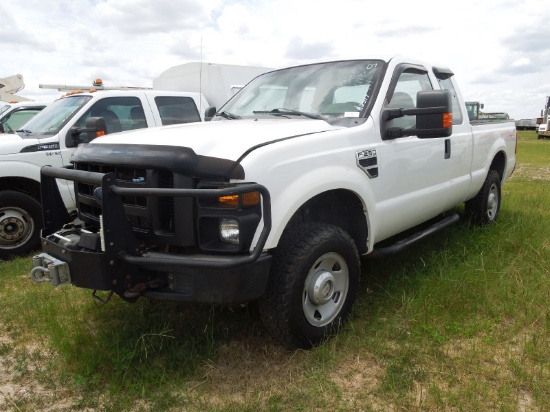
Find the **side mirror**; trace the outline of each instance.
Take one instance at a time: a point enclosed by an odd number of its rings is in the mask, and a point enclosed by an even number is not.
[[[386,109],[382,111],[383,129],[382,138],[385,140],[407,136],[416,136],[419,138],[426,138],[447,137],[452,134],[452,107],[451,92],[447,90],[436,90],[432,91],[421,91],[417,93],[417,104],[416,108],[404,109]],[[387,127],[388,121],[392,119],[403,117],[404,116],[416,116],[416,128],[407,129],[392,127]]]
[[[103,117],[91,117],[86,120],[85,124],[86,128],[79,128],[75,126],[70,128],[66,143],[67,147],[72,147],[76,146],[81,143],[88,143],[97,137],[104,136],[107,130],[105,121]],[[69,142],[69,137],[71,138],[72,142]]]
[[[214,116],[216,112],[216,107],[214,106],[210,106],[205,109],[204,117],[205,121],[210,121]]]
[[[0,133],[5,133],[4,127],[3,124],[0,123]]]

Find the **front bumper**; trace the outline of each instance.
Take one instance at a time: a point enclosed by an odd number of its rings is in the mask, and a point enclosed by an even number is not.
[[[161,300],[222,304],[241,303],[257,299],[265,292],[271,260],[271,256],[263,251],[271,226],[270,199],[268,190],[259,184],[248,184],[222,189],[186,189],[124,188],[116,185],[116,177],[111,173],[101,173],[44,167],[42,171],[42,188],[44,221],[45,225],[41,238],[44,253],[35,257],[32,275],[33,280],[39,282],[49,281],[54,285],[70,283],[78,287],[104,291],[111,291],[127,299],[133,299],[136,293],[152,299]],[[187,197],[199,198],[225,196],[252,191],[260,192],[262,199],[262,217],[263,227],[252,252],[235,254],[221,253],[168,253],[142,249],[126,217],[122,197],[135,195]],[[91,232],[83,225],[67,225],[70,219],[64,207],[55,182],[56,178],[88,183],[102,188],[102,219],[100,232]]]

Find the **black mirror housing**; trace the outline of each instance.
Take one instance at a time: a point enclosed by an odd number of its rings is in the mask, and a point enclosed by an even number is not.
[[[216,107],[214,106],[210,106],[205,109],[204,118],[205,121],[210,121],[214,116],[216,112]]]
[[[79,128],[76,126],[71,127],[68,134],[66,141],[66,147],[74,147],[81,143],[87,143],[91,141],[97,137],[105,135],[107,130],[105,121],[103,117],[91,117],[85,120],[85,128]]]
[[[416,136],[419,138],[428,138],[449,137],[452,133],[452,105],[451,92],[447,90],[431,90],[417,92],[417,104],[416,108],[404,109],[386,109],[382,112],[383,126],[382,138],[385,140],[407,136]],[[387,122],[392,119],[412,115],[416,116],[416,128],[406,129],[391,127],[386,127]]]

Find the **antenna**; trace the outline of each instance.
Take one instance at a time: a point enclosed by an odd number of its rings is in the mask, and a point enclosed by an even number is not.
[[[202,40],[202,36],[201,35],[200,55],[200,60],[199,79],[199,95],[200,93],[199,100],[199,113],[202,113],[202,77],[203,57]]]

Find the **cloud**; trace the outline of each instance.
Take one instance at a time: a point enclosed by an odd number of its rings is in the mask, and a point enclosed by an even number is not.
[[[143,35],[151,33],[166,33],[176,30],[185,29],[189,30],[201,28],[210,21],[210,13],[204,2],[199,0],[157,0],[153,1],[147,0],[108,0],[97,5],[96,9],[99,21],[104,25],[114,28],[119,32],[135,35]]]
[[[325,59],[331,59],[334,55],[334,50],[332,45],[327,42],[319,42],[305,43],[300,37],[294,37],[288,42],[284,57],[297,60],[314,60],[322,58]]]
[[[45,38],[39,37],[39,33],[35,33],[27,28],[21,28],[18,23],[18,21],[5,5],[5,3],[0,3],[0,16],[2,16],[2,20],[0,26],[0,45],[2,45],[2,53],[5,57],[9,53],[8,50],[20,51],[22,47],[33,47],[45,51],[51,51],[55,50],[55,46]]]
[[[550,16],[545,17],[547,18],[540,18],[531,22],[531,24],[529,28],[522,27],[510,35],[503,38],[501,42],[502,46],[512,51],[515,51],[523,53],[545,53],[550,52],[550,26],[548,23]]]
[[[411,36],[418,35],[422,35],[435,32],[436,28],[418,25],[410,25],[408,26],[401,26],[394,28],[384,28],[377,31],[378,37],[401,38],[405,38]]]

